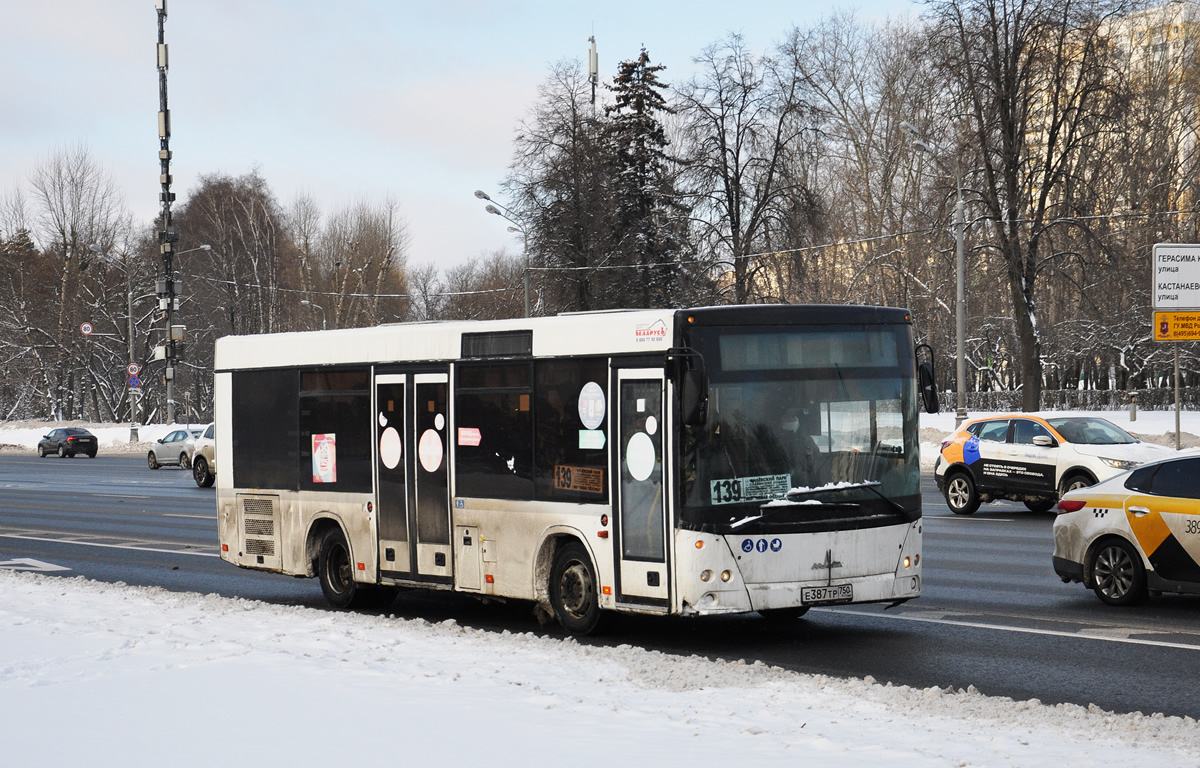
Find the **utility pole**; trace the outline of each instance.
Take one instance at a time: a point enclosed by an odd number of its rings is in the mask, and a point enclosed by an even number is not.
[[[162,214],[161,228],[159,232],[160,251],[164,269],[164,279],[157,281],[159,304],[166,325],[165,354],[165,381],[167,405],[167,423],[175,423],[174,381],[177,363],[176,345],[173,326],[174,311],[177,307],[178,285],[174,278],[174,248],[180,237],[172,224],[171,206],[176,196],[170,190],[172,179],[170,172],[171,151],[169,147],[170,131],[170,115],[168,107],[167,84],[168,54],[164,28],[167,15],[166,0],[155,0],[158,24],[157,65],[159,75],[160,109],[158,116],[160,147],[159,153]]]

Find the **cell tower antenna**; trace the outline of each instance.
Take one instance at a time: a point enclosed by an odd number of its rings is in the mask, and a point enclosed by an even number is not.
[[[591,83],[591,101],[594,110],[595,106],[599,72],[598,69],[598,56],[595,37],[594,34],[588,38],[590,45],[588,62],[589,70],[589,79]]]

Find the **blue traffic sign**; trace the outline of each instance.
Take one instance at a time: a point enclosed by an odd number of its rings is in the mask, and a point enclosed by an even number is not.
[[[131,388],[136,388],[140,386],[141,383],[139,377],[135,375],[130,377],[128,383]]]

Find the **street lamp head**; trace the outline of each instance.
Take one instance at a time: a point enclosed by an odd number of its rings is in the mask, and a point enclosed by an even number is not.
[[[103,249],[97,244],[93,243],[88,246],[89,250],[95,253],[99,254],[103,254]]]
[[[912,123],[908,121],[900,121],[900,128],[903,133],[913,139],[921,139],[922,135],[918,128]]]
[[[490,204],[485,207],[486,212],[496,215],[502,215],[500,210],[493,205]]]
[[[477,190],[473,193],[475,197],[482,200],[492,200],[486,193],[481,190]]]

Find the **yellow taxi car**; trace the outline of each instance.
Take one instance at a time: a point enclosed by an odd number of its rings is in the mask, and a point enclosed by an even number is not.
[[[1068,492],[1059,502],[1054,527],[1053,567],[1064,583],[1081,582],[1106,603],[1114,605],[1135,605],[1149,594],[1163,592],[1200,593],[1200,455],[1193,454],[1148,464],[1093,486]]]
[[[1085,415],[1021,413],[983,417],[969,421],[943,442],[935,467],[935,480],[953,513],[963,515],[973,514],[982,502],[1004,499],[1023,501],[1030,510],[1044,512],[1050,510],[1059,496],[1072,489],[1090,485],[1145,463],[1174,454],[1169,448],[1142,442],[1107,420]]]

